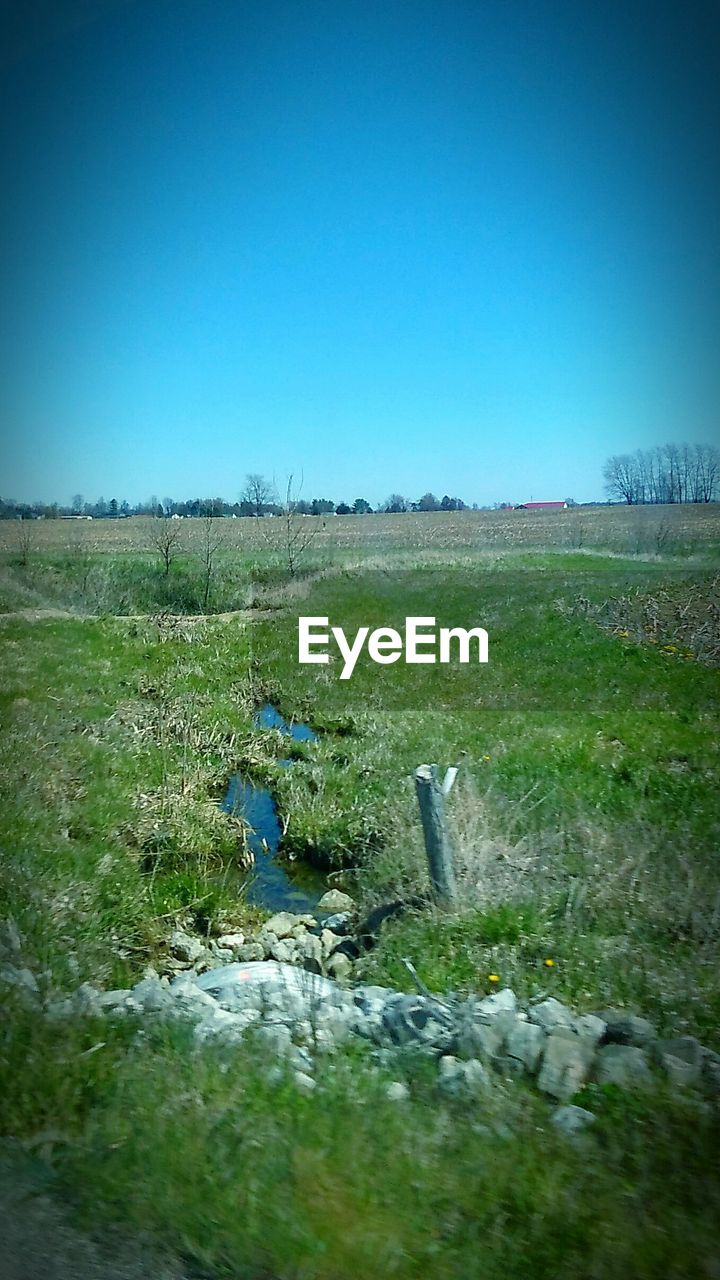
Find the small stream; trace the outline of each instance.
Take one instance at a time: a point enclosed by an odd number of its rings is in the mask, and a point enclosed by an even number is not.
[[[269,790],[255,785],[239,773],[230,779],[222,807],[226,812],[243,818],[249,825],[248,846],[254,858],[246,894],[247,901],[272,911],[286,910],[298,913],[313,912],[319,899],[327,888],[326,876],[305,864],[293,863],[291,870],[275,858],[283,834],[274,800]],[[276,730],[297,742],[316,742],[318,737],[307,724],[287,722],[272,704],[265,704],[255,713],[255,727]],[[279,762],[288,768],[293,764],[292,759],[283,759]]]

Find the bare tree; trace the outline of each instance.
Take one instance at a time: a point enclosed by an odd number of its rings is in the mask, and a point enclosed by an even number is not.
[[[302,559],[322,526],[316,517],[301,514],[298,509],[302,482],[294,488],[294,478],[292,474],[288,478],[285,500],[283,504],[283,539],[286,562],[290,575],[294,576]]]
[[[616,455],[607,460],[603,472],[606,490],[611,498],[621,499],[629,505],[636,503],[638,499],[638,461],[629,455]]]
[[[695,452],[693,474],[693,501],[708,503],[712,501],[717,490],[720,473],[720,450],[711,445],[695,445]]]
[[[37,548],[37,532],[34,519],[21,518],[17,524],[17,543],[20,565],[27,567],[30,561],[31,555]]]
[[[639,450],[633,455],[620,455],[609,458],[604,467],[605,486],[610,497],[625,501],[628,505],[645,503],[664,504],[713,501],[717,492],[720,475],[720,452],[712,445],[678,445],[672,443],[645,451]]]
[[[252,509],[254,515],[260,518],[264,513],[264,508],[273,501],[275,496],[274,487],[265,477],[257,473],[251,473],[246,476],[246,484],[241,496],[241,501],[248,504]]]
[[[182,534],[180,522],[170,519],[156,520],[151,528],[150,539],[152,546],[160,556],[164,569],[164,576],[169,576],[171,564],[179,555],[182,549]]]
[[[200,558],[203,574],[203,612],[207,612],[215,570],[217,555],[225,541],[225,533],[223,527],[219,525],[216,517],[208,516],[202,519]]]

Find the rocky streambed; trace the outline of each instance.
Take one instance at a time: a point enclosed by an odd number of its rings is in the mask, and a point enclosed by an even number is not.
[[[353,935],[359,932],[363,939],[362,948],[367,949],[372,940],[367,923],[357,924],[353,898],[337,890],[329,890],[320,899],[314,912],[295,913],[287,910],[276,912],[256,932],[228,931],[215,937],[202,937],[182,929],[175,929],[167,940],[165,956],[160,960],[159,973],[171,976],[191,970],[197,973],[234,961],[252,962],[270,960],[299,966],[310,972],[343,980],[351,974],[353,959],[360,955],[361,945]]]

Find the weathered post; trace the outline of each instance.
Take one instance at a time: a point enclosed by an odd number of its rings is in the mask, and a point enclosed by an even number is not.
[[[444,799],[454,779],[449,770],[445,780],[450,782],[446,789],[439,781],[437,765],[422,764],[415,771],[415,783],[433,891],[438,901],[449,904],[454,902],[457,894],[452,846],[445,820]]]

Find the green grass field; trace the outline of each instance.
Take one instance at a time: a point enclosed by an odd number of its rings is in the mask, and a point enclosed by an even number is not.
[[[158,957],[171,928],[251,927],[261,916],[243,902],[244,836],[216,804],[236,769],[271,787],[285,822],[284,851],[318,865],[367,906],[428,888],[411,773],[423,761],[460,766],[450,805],[461,890],[457,911],[416,910],[389,924],[358,972],[366,980],[407,988],[406,955],[431,989],[485,992],[492,973],[524,997],[546,990],[585,1012],[616,1003],[652,1018],[665,1034],[690,1033],[719,1050],[720,993],[718,523],[715,508],[667,510],[354,518],[317,532],[300,573],[291,578],[261,522],[234,521],[212,582],[217,616],[198,618],[199,570],[190,545],[165,580],[147,544],[149,522],[82,526],[77,547],[63,548],[59,522],[43,524],[24,564],[3,528],[0,700],[4,755],[0,820],[4,912],[24,935],[24,956],[45,991],[127,984]],[[288,1082],[271,1085],[259,1051],[194,1050],[188,1033],[82,1022],[43,1025],[17,1001],[0,1024],[0,1110],[4,1132],[47,1152],[49,1182],[82,1220],[146,1231],[211,1276],[343,1280],[381,1275],[436,1278],[711,1277],[720,1274],[715,1229],[720,1207],[717,1110],[688,1095],[629,1096],[590,1084],[576,1099],[599,1116],[592,1134],[576,1147],[554,1134],[548,1103],[526,1085],[500,1083],[482,1107],[438,1102],[426,1063],[405,1063],[413,1099],[399,1107],[384,1096],[388,1074],[360,1046],[337,1053],[314,1096],[300,1096]],[[378,666],[362,656],[350,681],[339,681],[339,664],[297,665],[297,615],[324,615],[351,635],[359,625],[402,627],[406,615],[434,615],[441,626],[485,626],[491,642],[488,666]],[[282,768],[283,740],[252,728],[253,710],[267,698],[317,728],[319,741],[298,749],[293,770]]]

